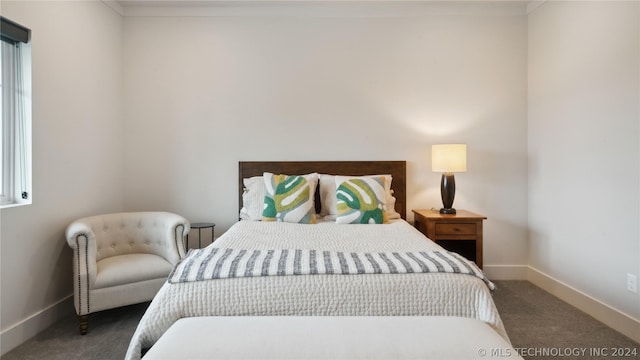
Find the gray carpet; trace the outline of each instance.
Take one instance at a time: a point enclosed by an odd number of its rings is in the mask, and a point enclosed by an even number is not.
[[[552,359],[558,356],[535,356],[534,352],[543,349],[586,349],[585,356],[563,356],[562,359],[614,359],[609,350],[608,356],[588,356],[597,348],[635,348],[640,355],[640,345],[526,281],[497,281],[498,289],[494,295],[495,302],[500,313],[513,346],[532,353],[525,359]],[[148,304],[141,304],[97,313],[91,315],[89,333],[83,337],[78,334],[78,324],[74,315],[63,319],[24,344],[3,356],[2,360],[81,360],[102,360],[123,359],[130,339],[141,316]],[[639,357],[616,357],[626,359]]]
[[[581,311],[571,306],[545,291],[526,281],[496,281],[498,288],[494,295],[495,302],[514,348],[522,348],[521,353],[526,359],[552,359],[556,358],[585,360],[590,359],[640,359],[640,345]],[[536,352],[542,352],[545,348],[551,351],[559,351],[564,355],[564,351],[569,351],[569,355],[573,355],[573,351],[584,350],[584,355],[570,356],[536,356]],[[637,356],[624,356],[616,357],[612,356],[613,348],[634,349]],[[602,354],[606,356],[597,356],[597,349],[603,349]]]
[[[26,342],[1,357],[2,360],[100,360],[123,359],[129,342],[142,315],[149,304],[144,303],[91,314],[89,321],[89,333],[83,336],[79,335],[79,323],[75,314],[64,318]]]

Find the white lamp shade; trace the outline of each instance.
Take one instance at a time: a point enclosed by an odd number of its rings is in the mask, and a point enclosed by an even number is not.
[[[467,167],[466,163],[467,155],[467,144],[439,144],[437,145],[432,145],[432,171],[435,172],[449,173],[456,172],[467,172]]]

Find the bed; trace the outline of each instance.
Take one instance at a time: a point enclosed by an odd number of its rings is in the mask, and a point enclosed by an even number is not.
[[[508,343],[508,338],[491,295],[492,284],[477,267],[471,266],[457,255],[449,253],[425,237],[406,221],[406,163],[402,161],[357,161],[353,162],[239,162],[240,209],[246,209],[249,201],[247,186],[252,178],[259,183],[270,174],[319,174],[348,175],[347,182],[365,175],[382,175],[392,183],[378,198],[386,197],[386,204],[395,204],[383,211],[384,224],[337,224],[348,215],[339,214],[337,219],[326,213],[323,219],[314,219],[314,225],[282,221],[253,221],[245,216],[207,248],[191,252],[177,267],[151,303],[135,331],[126,356],[128,360],[140,359],[142,350],[149,348],[179,319],[195,317],[242,316],[446,316],[478,319],[487,324]],[[318,189],[311,189],[313,212],[320,214],[327,211],[321,207],[327,196],[318,185]],[[381,180],[379,184],[388,184],[388,180]]]

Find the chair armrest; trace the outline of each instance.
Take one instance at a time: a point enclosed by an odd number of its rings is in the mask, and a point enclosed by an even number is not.
[[[66,230],[66,236],[68,244],[72,249],[74,254],[73,264],[75,304],[78,316],[90,313],[89,304],[89,291],[95,282],[97,273],[96,250],[96,237],[89,224],[81,219],[70,224]]]
[[[162,218],[166,235],[165,238],[168,242],[163,255],[165,259],[174,265],[181,259],[185,257],[186,253],[185,248],[185,240],[190,230],[190,222],[181,216],[173,213],[164,212],[157,215]]]

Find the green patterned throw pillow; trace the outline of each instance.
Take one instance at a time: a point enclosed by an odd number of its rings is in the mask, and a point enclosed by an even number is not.
[[[385,178],[382,176],[372,176],[352,177],[336,176],[337,216],[336,223],[351,224],[383,224],[388,222],[387,215],[385,209],[386,205]]]
[[[315,191],[318,179],[317,174],[299,175],[291,176],[282,174],[276,175],[269,173],[264,173],[265,190],[264,207],[262,218],[263,221],[278,221],[294,223],[304,223],[311,224],[315,223],[315,210],[314,203]]]

